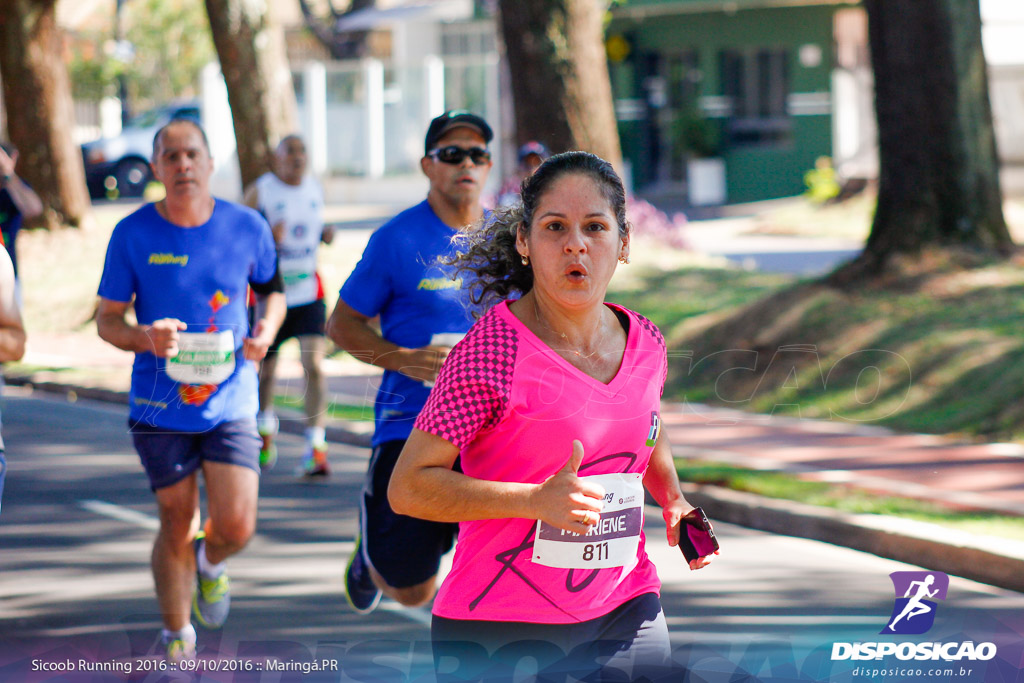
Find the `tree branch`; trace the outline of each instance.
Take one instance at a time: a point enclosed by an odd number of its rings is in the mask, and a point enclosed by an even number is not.
[[[306,25],[318,40],[329,52],[333,59],[341,59],[360,56],[367,32],[363,31],[354,31],[340,32],[335,29],[337,22],[343,17],[358,11],[374,7],[377,0],[351,0],[349,8],[343,12],[338,11],[334,6],[333,0],[326,0],[331,19],[325,20],[316,16],[306,0],[299,0],[299,4]]]
[[[329,52],[332,58],[337,59],[341,57],[338,53],[337,35],[332,28],[327,25],[318,17],[313,12],[306,0],[299,0],[299,5],[303,15],[304,21],[307,27],[317,39]],[[329,3],[333,19],[331,23],[333,25],[336,19],[335,12],[333,4]]]

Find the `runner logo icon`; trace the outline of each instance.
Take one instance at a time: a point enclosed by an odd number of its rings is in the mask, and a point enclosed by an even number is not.
[[[896,596],[892,613],[886,626],[880,634],[900,634],[909,635],[926,633],[934,623],[937,605],[933,600],[945,600],[950,580],[945,573],[934,571],[898,571],[890,574]]]

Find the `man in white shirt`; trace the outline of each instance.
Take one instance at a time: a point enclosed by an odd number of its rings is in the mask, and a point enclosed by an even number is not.
[[[321,242],[329,244],[333,238],[333,229],[322,222],[323,196],[319,183],[307,174],[308,159],[304,142],[296,135],[288,135],[276,147],[273,171],[258,178],[246,191],[244,203],[260,212],[271,226],[278,252],[280,270],[283,278],[288,309],[285,320],[261,365],[259,388],[260,412],[257,421],[263,444],[260,455],[261,468],[269,469],[276,463],[277,451],[274,440],[278,427],[278,419],[274,410],[275,380],[278,352],[282,343],[293,337],[298,340],[302,365],[306,379],[305,398],[306,443],[302,473],[306,477],[326,477],[329,473],[324,423],[327,406],[326,380],[321,368],[326,346],[324,332],[326,313],[323,288],[316,270],[318,247]]]

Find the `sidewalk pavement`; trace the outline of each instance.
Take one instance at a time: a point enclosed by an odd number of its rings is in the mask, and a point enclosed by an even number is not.
[[[749,468],[790,472],[809,479],[841,483],[875,491],[934,501],[954,508],[991,510],[1009,515],[1024,515],[1024,446],[1017,444],[968,444],[937,436],[896,433],[877,427],[839,422],[765,416],[696,404],[666,403],[663,407],[663,426],[677,456],[729,463]],[[727,490],[716,486],[683,484],[689,501],[704,506],[711,518],[778,533],[820,540],[1018,591],[1024,592],[1024,540],[986,537],[895,517],[854,514]],[[78,397],[126,403],[133,354],[119,351],[92,335],[31,335],[22,373],[8,372],[7,382]],[[337,403],[364,405],[369,418],[380,372],[357,361],[326,360],[330,399]],[[297,358],[288,357],[287,346],[279,364],[279,390],[295,398],[296,411],[282,411],[282,431],[302,433],[301,396],[304,375]],[[372,421],[329,420],[328,440],[368,446],[372,430]]]

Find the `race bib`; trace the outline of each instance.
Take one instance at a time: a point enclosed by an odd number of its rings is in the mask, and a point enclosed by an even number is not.
[[[643,509],[644,497],[641,473],[625,474],[610,474],[590,476],[585,479],[602,485],[606,492],[599,522],[584,534],[577,534],[556,528],[538,520],[533,552],[533,561],[549,567],[580,569],[593,569],[625,566],[635,560],[643,523]]]
[[[167,359],[166,372],[174,380],[181,383],[195,385],[209,384],[218,385],[231,376],[235,367],[235,349],[232,331],[228,330],[214,333],[179,333],[179,351],[175,357]]]
[[[315,272],[316,263],[314,259],[305,259],[297,263],[286,263],[282,258],[280,266],[284,286],[287,306],[293,307],[310,303],[317,300],[318,284]]]
[[[444,346],[453,347],[465,337],[465,333],[436,333],[431,336],[430,346]],[[424,386],[431,388],[435,385],[435,382],[429,382],[423,381]]]

